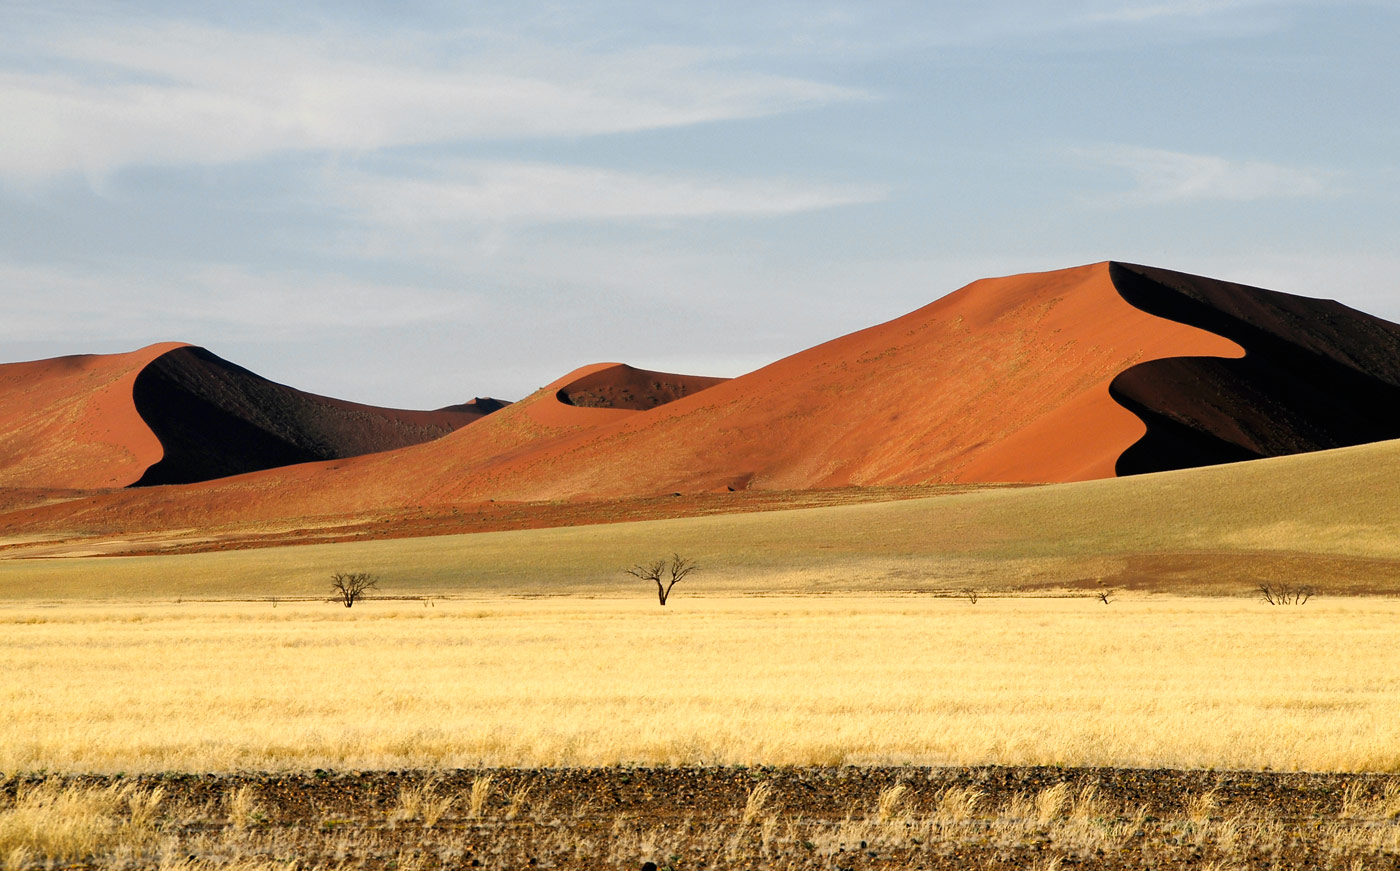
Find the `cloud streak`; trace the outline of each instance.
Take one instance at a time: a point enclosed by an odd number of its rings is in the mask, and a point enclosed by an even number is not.
[[[364,151],[413,144],[600,135],[764,116],[869,96],[859,90],[792,77],[724,69],[718,52],[643,47],[604,55],[491,38],[489,34],[430,35],[418,33],[374,41],[340,33],[309,35],[237,32],[191,23],[161,22],[74,34],[58,34],[22,42],[0,74],[0,178],[31,183],[78,171],[96,177],[130,165],[225,164],[293,151]]]
[[[333,171],[326,180],[324,195],[357,215],[362,222],[403,226],[437,223],[528,224],[647,219],[690,219],[776,216],[885,199],[886,190],[881,186],[820,184],[767,179],[712,179],[636,173],[555,164],[500,161],[452,161],[429,164],[424,175],[399,177],[355,171]]]
[[[1242,11],[1286,5],[1282,0],[1171,0],[1171,2],[1135,3],[1089,14],[1085,20],[1092,23],[1146,24],[1171,19],[1201,19],[1237,13]]]
[[[1126,172],[1134,183],[1132,189],[1109,198],[1110,205],[1143,205],[1217,200],[1222,201],[1249,202],[1267,199],[1326,196],[1331,193],[1329,175],[1320,171],[1261,161],[1228,159],[1223,157],[1122,145],[1105,145],[1073,151],[1075,156],[1099,167]]]

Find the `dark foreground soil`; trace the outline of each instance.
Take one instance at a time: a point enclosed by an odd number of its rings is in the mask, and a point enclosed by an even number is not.
[[[1108,769],[843,767],[839,768],[642,768],[225,775],[176,774],[134,777],[12,778],[0,784],[0,807],[18,809],[45,789],[147,795],[159,788],[159,813],[147,837],[115,838],[84,855],[11,851],[9,867],[268,867],[294,862],[301,868],[493,868],[632,869],[819,868],[823,869],[1284,868],[1400,868],[1400,776]]]

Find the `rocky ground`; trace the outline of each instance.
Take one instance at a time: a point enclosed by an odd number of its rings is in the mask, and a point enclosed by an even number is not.
[[[25,777],[0,782],[0,861],[12,868],[80,867],[251,868],[454,868],[671,869],[820,868],[824,869],[1283,868],[1400,868],[1400,776],[1113,769],[842,767],[838,768],[635,768],[421,772],[317,772],[290,774]],[[86,839],[77,830],[67,842],[42,835],[83,814],[95,821]]]

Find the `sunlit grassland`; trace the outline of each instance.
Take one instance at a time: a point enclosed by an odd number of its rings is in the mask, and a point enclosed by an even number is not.
[[[988,763],[1395,771],[1400,765],[1400,602],[1375,598],[1324,599],[1285,609],[1241,599],[1130,596],[1105,605],[1091,598],[963,600],[914,596],[710,597],[679,590],[665,610],[649,597],[363,603],[350,610],[324,603],[245,603],[8,605],[0,613],[0,771],[184,771],[467,767],[480,765]]]
[[[1307,584],[1332,594],[1400,591],[1400,441],[1341,450],[1166,474],[1032,488],[988,490],[916,500],[630,523],[167,556],[42,560],[0,560],[0,599],[149,598],[317,595],[331,571],[377,571],[385,592],[493,594],[617,593],[625,589],[622,567],[678,550],[704,566],[694,583],[711,592],[979,589],[1000,590],[1099,584],[1122,588],[1222,595],[1243,595],[1261,581]]]

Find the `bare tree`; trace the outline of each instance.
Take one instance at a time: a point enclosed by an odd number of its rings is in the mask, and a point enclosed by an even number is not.
[[[1106,605],[1111,603],[1113,592],[1112,590],[1103,590],[1096,593],[1096,598]]]
[[[645,565],[638,564],[624,571],[642,580],[653,581],[656,585],[660,605],[665,606],[672,588],[687,576],[699,568],[693,560],[674,554],[669,560],[662,558]]]
[[[367,596],[369,590],[377,587],[378,577],[372,574],[364,572],[337,572],[332,575],[331,587],[334,598],[339,600],[346,608],[352,607],[358,600]]]
[[[1290,587],[1283,584],[1260,583],[1256,589],[1257,593],[1263,601],[1271,605],[1298,605],[1305,604],[1315,593],[1315,589],[1309,586]]]

